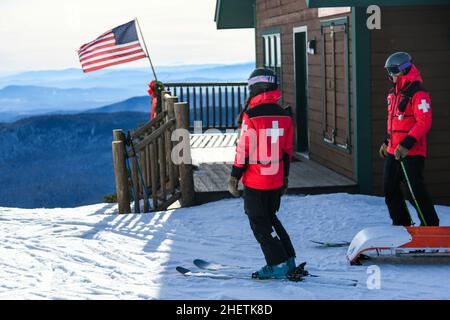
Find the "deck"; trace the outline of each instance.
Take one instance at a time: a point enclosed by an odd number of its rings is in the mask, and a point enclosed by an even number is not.
[[[231,170],[232,165],[234,158],[235,146],[237,139],[237,134],[191,134],[191,151],[194,167],[194,179],[195,189],[197,196],[197,202],[202,203],[213,201],[231,196],[227,190],[227,185]],[[342,192],[346,192],[353,193],[357,191],[357,186],[355,182],[315,162],[302,157],[294,157],[290,167],[289,186],[288,194],[312,194]],[[241,183],[239,188],[242,189]]]

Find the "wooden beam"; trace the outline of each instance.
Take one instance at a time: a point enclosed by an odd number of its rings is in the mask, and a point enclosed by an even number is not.
[[[193,205],[195,201],[195,196],[193,174],[192,162],[187,163],[183,163],[179,165],[180,176],[181,198],[181,205],[185,207]],[[177,130],[184,130],[188,131],[189,125],[189,103],[175,103],[174,107],[176,122],[176,126]],[[190,139],[187,141],[180,142],[186,144],[182,152],[188,152],[188,155],[182,155],[191,160],[190,149]]]
[[[116,189],[117,199],[119,210],[119,214],[131,213],[130,203],[128,197],[128,181],[126,165],[125,160],[126,155],[125,152],[125,145],[123,141],[112,141],[112,148],[114,168],[115,175]]]
[[[144,146],[146,146],[151,143],[158,138],[170,127],[174,125],[175,120],[171,119],[166,123],[155,130],[149,135],[142,140],[142,141],[137,144],[135,148],[139,151],[140,151],[146,147]]]
[[[167,113],[164,111],[160,113],[157,116],[149,122],[139,128],[130,134],[132,139],[136,139],[143,135],[145,133],[152,130],[152,127],[156,126],[156,125],[166,117]]]

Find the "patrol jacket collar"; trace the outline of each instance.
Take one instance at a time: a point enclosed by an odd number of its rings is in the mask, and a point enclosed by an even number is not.
[[[412,83],[417,81],[422,82],[423,82],[423,80],[421,76],[419,71],[415,65],[412,65],[411,69],[410,70],[407,74],[403,76],[399,76],[397,81],[395,85],[395,88],[397,92],[402,90],[404,89]]]
[[[251,108],[264,104],[277,104],[278,102],[281,98],[282,94],[280,90],[274,90],[272,91],[264,92],[264,93],[257,95],[250,100],[249,107]]]

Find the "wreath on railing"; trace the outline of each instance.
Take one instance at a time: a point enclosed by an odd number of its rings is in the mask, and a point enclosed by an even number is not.
[[[152,98],[152,103],[150,117],[150,121],[159,113],[161,112],[161,94],[164,89],[164,85],[163,83],[159,81],[154,80],[150,82],[149,87],[148,93]]]

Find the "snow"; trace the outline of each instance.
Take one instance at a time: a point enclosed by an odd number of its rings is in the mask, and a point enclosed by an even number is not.
[[[197,165],[205,163],[233,163],[235,158],[237,133],[232,131],[229,131],[225,133],[215,133],[219,130],[210,129],[205,132],[201,132],[197,134],[190,134],[191,142],[191,155],[193,165]],[[192,143],[197,135],[201,135],[203,139],[200,146],[196,143]],[[218,140],[220,145],[221,146],[216,146]]]
[[[236,148],[234,145],[233,147],[211,148],[191,148],[191,152],[192,162],[193,165],[197,165],[207,163],[228,163],[232,164],[234,161],[235,152]]]
[[[320,248],[309,240],[334,241],[350,240],[358,231],[366,227],[391,224],[383,198],[363,195],[334,194],[310,196],[285,196],[278,216],[290,234],[298,255],[297,262],[306,261],[309,271],[360,281],[357,287],[318,284],[310,282],[295,283],[286,281],[224,280],[185,277],[174,270],[176,266],[181,265],[195,270],[192,259],[202,258],[218,262],[249,267],[249,273],[265,264],[260,248],[253,236],[243,209],[242,199],[228,199],[195,207],[176,209],[150,214],[116,215],[117,207],[111,204],[102,204],[66,209],[30,209],[0,208],[0,299],[270,299],[450,299],[450,263],[448,259],[427,258],[400,260],[396,258],[376,258],[362,266],[350,266],[345,258],[346,248]],[[377,265],[381,270],[380,289],[369,289],[366,285],[372,265]],[[450,207],[436,206],[442,225],[450,225]]]

